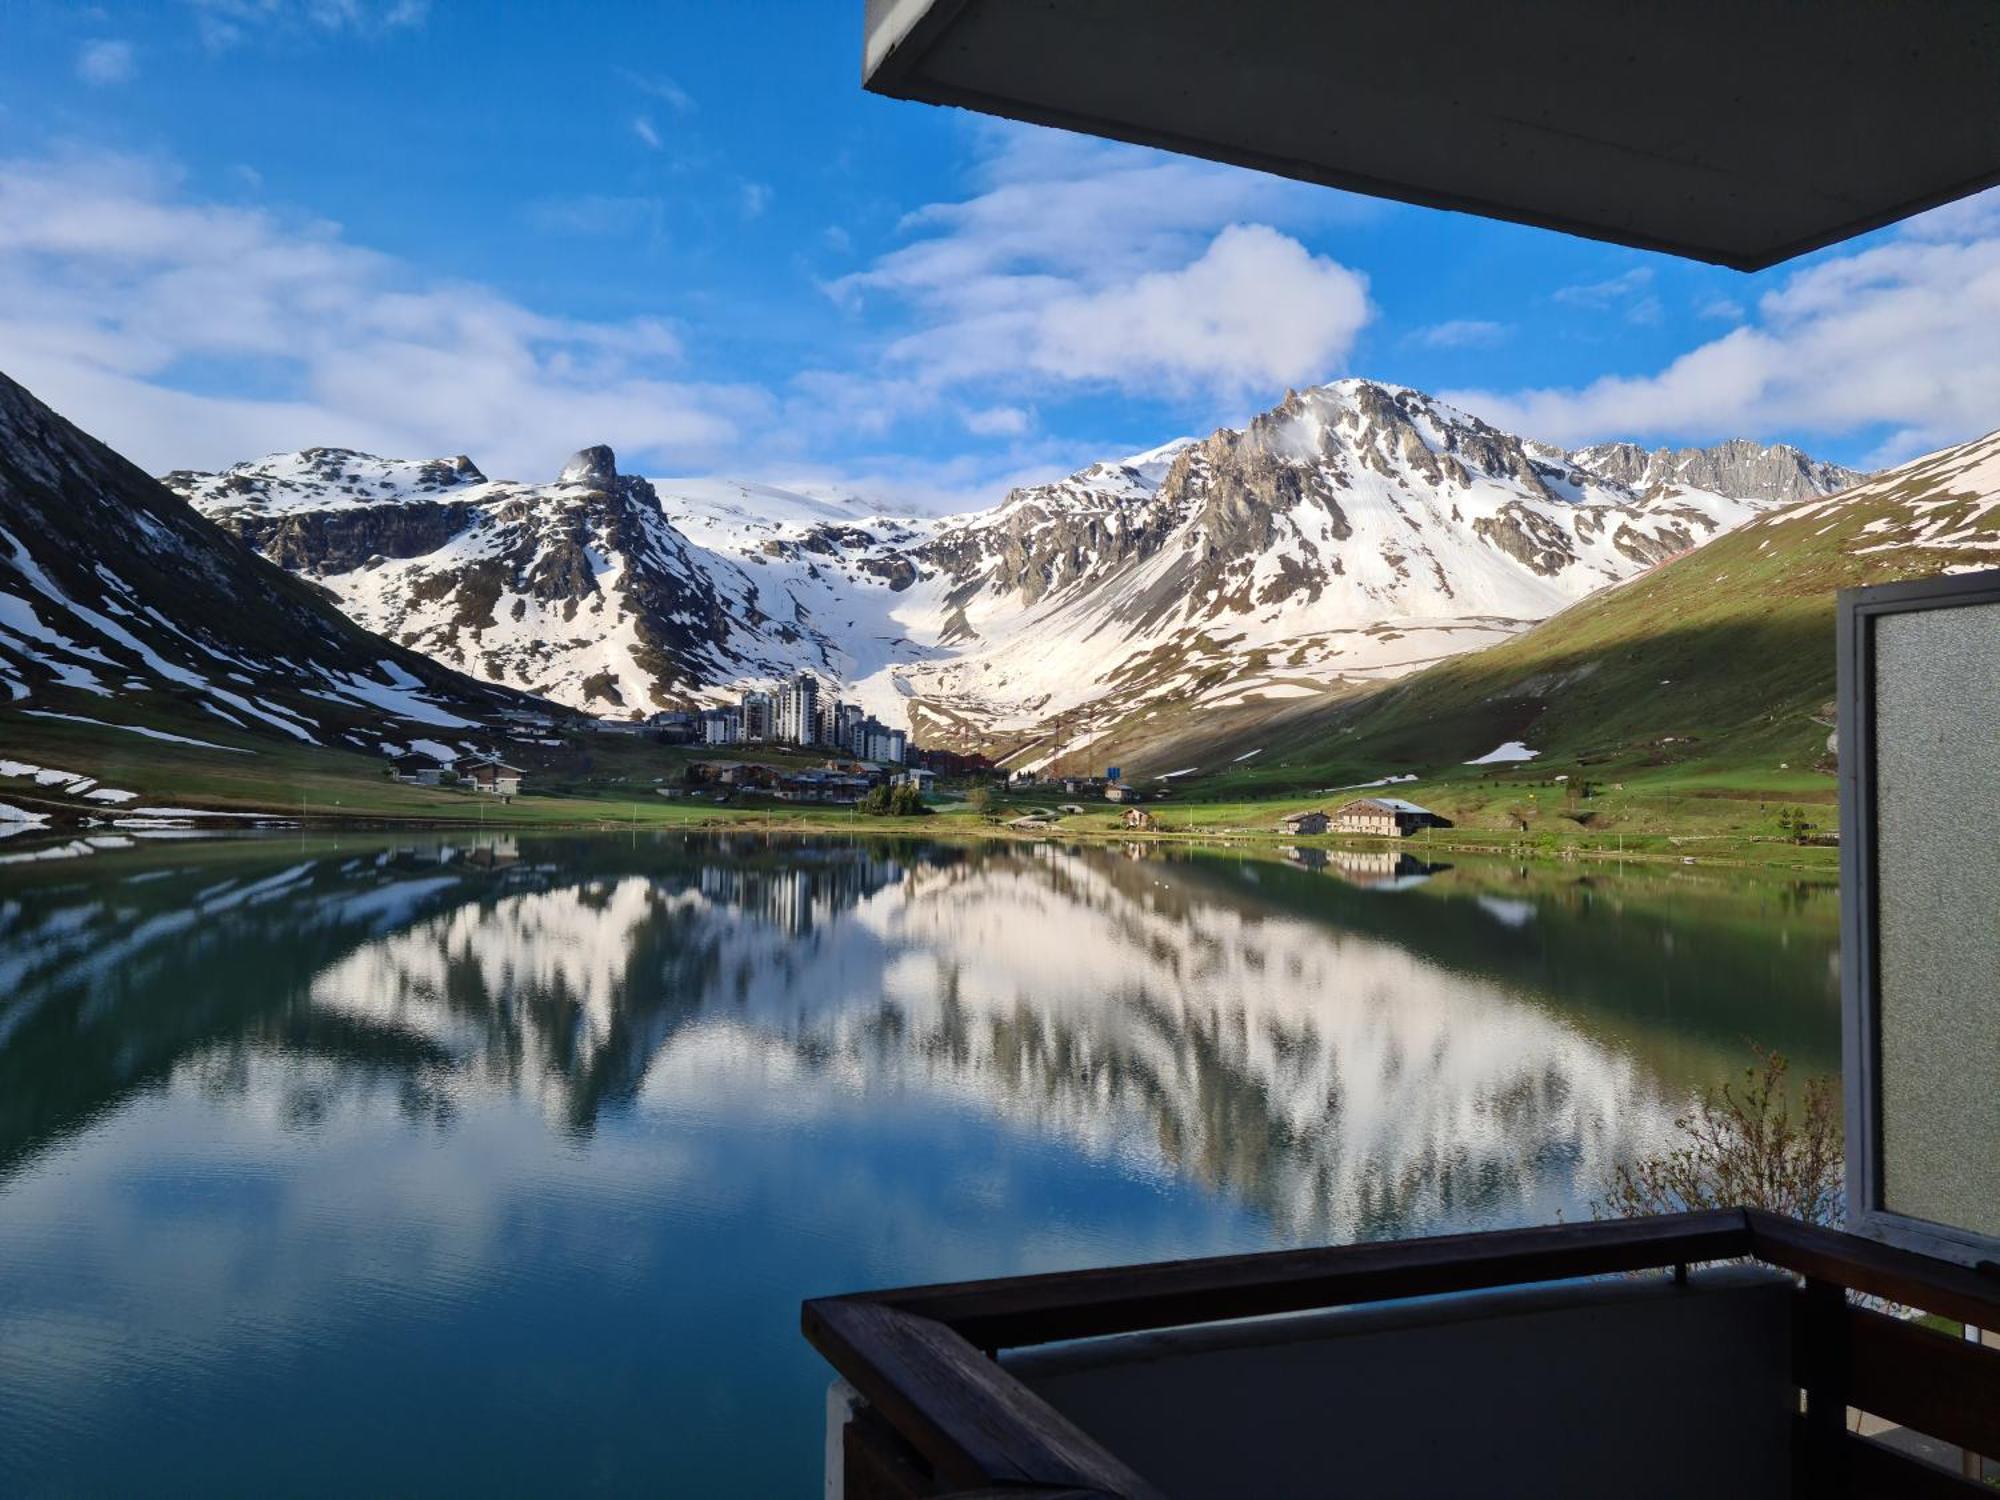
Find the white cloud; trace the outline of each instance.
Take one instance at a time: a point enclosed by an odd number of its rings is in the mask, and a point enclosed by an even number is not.
[[[380,35],[420,27],[428,18],[429,0],[191,0],[201,41],[213,52],[234,47],[256,32]]]
[[[1017,436],[1027,432],[1031,419],[1028,411],[1016,406],[997,406],[968,411],[962,416],[963,424],[968,432],[981,436]]]
[[[469,452],[491,473],[538,477],[583,443],[606,442],[652,464],[685,467],[734,451],[745,426],[763,421],[769,402],[757,389],[685,380],[678,336],[658,320],[593,321],[544,316],[480,285],[421,277],[405,263],[346,242],[335,225],[290,223],[268,213],[189,199],[154,165],[116,157],[0,161],[0,342],[9,375],[146,468],[212,467],[273,450],[332,443],[403,456]],[[201,391],[182,388],[178,378],[188,369],[211,372]],[[237,372],[229,394],[212,394],[215,370]]]
[[[1018,358],[1029,367],[1062,380],[1098,379],[1130,389],[1249,391],[1320,378],[1344,361],[1356,335],[1371,316],[1364,276],[1323,257],[1311,255],[1299,242],[1266,225],[1234,225],[1221,230],[1201,256],[1180,269],[1146,272],[1125,285],[1050,298],[1016,325]],[[1005,357],[1008,340],[978,348],[981,365],[996,351]]]
[[[1495,321],[1475,319],[1455,319],[1419,328],[1410,336],[1413,342],[1427,348],[1451,349],[1495,347],[1507,339],[1512,331],[1509,325]]]
[[[910,324],[884,346],[886,366],[920,392],[970,382],[1036,388],[1089,382],[1154,394],[1227,393],[1324,378],[1336,372],[1371,313],[1364,278],[1264,222],[1357,211],[1344,196],[1316,190],[1310,200],[1281,180],[1049,132],[1008,129],[988,132],[989,150],[978,175],[982,190],[966,200],[931,204],[904,220],[910,242],[828,287],[835,298],[884,318],[886,303]]]
[[[1294,184],[1256,174],[1046,131],[998,128],[984,132],[986,153],[972,175],[982,190],[966,200],[934,203],[907,215],[902,226],[913,241],[834,286],[838,293],[891,292],[940,309],[985,304],[1019,289],[1015,284],[1054,276],[1088,288],[1121,283],[1140,272],[1184,264],[1221,228],[1229,223],[1277,219],[1302,207]],[[1320,206],[1337,205],[1340,195],[1326,194]]]
[[[658,151],[663,149],[664,142],[656,126],[649,116],[642,114],[634,117],[631,122],[631,128],[635,136],[651,150]]]
[[[76,74],[82,81],[95,86],[109,86],[129,81],[136,73],[135,47],[127,40],[103,39],[88,42],[79,50],[76,66]]]
[[[657,74],[642,74],[631,69],[619,68],[618,75],[640,92],[664,103],[675,112],[683,115],[693,113],[697,107],[695,99],[673,78]]]
[[[1697,316],[1706,319],[1733,322],[1740,321],[1746,313],[1742,303],[1733,298],[1717,296],[1702,303],[1697,310]]]
[[[1659,325],[1664,319],[1665,307],[1651,291],[1655,271],[1649,266],[1636,266],[1614,277],[1599,281],[1565,286],[1552,294],[1553,301],[1563,305],[1598,312],[1616,312],[1628,323],[1643,326]]]
[[[2000,195],[1990,194],[1913,221],[1895,236],[1864,249],[1828,256],[1790,274],[1757,301],[1755,320],[1681,355],[1655,374],[1604,377],[1579,387],[1498,392],[1467,391],[1448,396],[1506,426],[1561,442],[1639,435],[1692,439],[1774,431],[1831,435],[1890,431],[1872,458],[1882,464],[1983,433],[2000,422]]]
[[[1561,304],[1591,309],[1605,309],[1629,300],[1650,287],[1654,274],[1650,267],[1640,266],[1610,278],[1594,282],[1568,285],[1552,293],[1553,300]]]
[[[757,182],[745,182],[740,185],[738,197],[741,216],[747,220],[755,220],[763,215],[773,198],[773,190],[769,185]]]

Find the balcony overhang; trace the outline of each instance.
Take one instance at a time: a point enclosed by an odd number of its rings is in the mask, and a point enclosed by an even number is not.
[[[1565,0],[1524,7],[1451,0],[1407,0],[1394,6],[1264,0],[867,0],[864,83],[872,91],[1135,142],[1353,191],[1520,222],[1751,271],[2000,183],[2000,8],[1985,0],[1742,0],[1615,6]]]

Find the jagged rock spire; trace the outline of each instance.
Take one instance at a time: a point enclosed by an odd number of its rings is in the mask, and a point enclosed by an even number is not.
[[[606,486],[618,477],[614,452],[609,446],[600,444],[581,449],[570,458],[559,475],[557,483],[573,483]]]

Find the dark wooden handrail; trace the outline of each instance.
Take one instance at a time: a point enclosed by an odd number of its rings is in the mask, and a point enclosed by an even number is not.
[[[1755,1208],[1743,1210],[1750,1229],[1751,1254],[1762,1261],[1803,1275],[1985,1328],[2000,1328],[2000,1277],[1838,1231],[1820,1228]]]
[[[1731,1210],[1421,1238],[1082,1270],[857,1294],[854,1298],[945,1323],[982,1349],[995,1350],[1076,1338],[1529,1283],[1555,1281],[1675,1265],[1740,1258],[1751,1253],[1751,1236],[1742,1210]]]
[[[944,1324],[855,1297],[806,1301],[801,1314],[807,1338],[932,1466],[939,1479],[960,1487],[1029,1486],[1149,1500],[1160,1493],[1068,1419]]]

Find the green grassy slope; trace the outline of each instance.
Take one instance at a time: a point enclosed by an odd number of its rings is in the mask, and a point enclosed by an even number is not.
[[[66,771],[136,795],[125,803],[95,803],[27,774],[0,769],[0,803],[49,818],[59,831],[83,821],[137,816],[154,806],[323,820],[585,826],[601,822],[677,825],[798,821],[801,809],[661,798],[655,788],[682,783],[689,762],[706,754],[621,735],[570,734],[553,747],[489,735],[488,746],[528,771],[528,794],[507,802],[459,790],[402,785],[389,779],[378,755],[237,731],[169,702],[126,700],[95,707],[96,724],[40,717],[0,704],[0,763]],[[776,753],[753,757],[774,764],[818,766],[825,758]],[[120,723],[206,741],[201,745],[145,737]]]
[[[1617,588],[1591,597],[1514,640],[1444,663],[1363,699],[1275,729],[1255,759],[1231,764],[1215,758],[1181,789],[1214,798],[1300,797],[1383,775],[1416,772],[1430,805],[1492,826],[1537,787],[1537,802],[1572,798],[1548,785],[1557,774],[1621,789],[1630,805],[1652,796],[1677,805],[1671,817],[1699,825],[1691,799],[1818,804],[1814,817],[1833,816],[1834,607],[1839,589],[2000,564],[2000,433],[1915,462],[1835,497],[1777,511]],[[1527,765],[1475,767],[1464,763],[1515,739],[1542,753]]]

